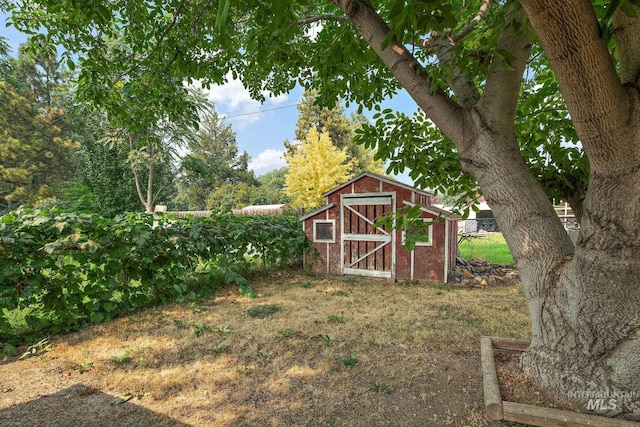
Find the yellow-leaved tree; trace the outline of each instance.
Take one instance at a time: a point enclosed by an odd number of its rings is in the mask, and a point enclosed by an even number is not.
[[[285,153],[285,159],[288,164],[288,171],[285,190],[291,199],[291,206],[295,208],[311,208],[318,207],[324,204],[322,194],[339,184],[348,180],[352,176],[349,172],[349,166],[346,162],[347,157],[345,149],[340,149],[333,145],[328,132],[319,133],[316,127],[312,127],[293,153]]]

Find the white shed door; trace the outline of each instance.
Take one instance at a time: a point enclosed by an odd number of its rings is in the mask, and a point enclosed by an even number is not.
[[[373,226],[377,218],[394,211],[394,198],[392,194],[382,195],[342,195],[341,202],[342,232],[341,236],[342,246],[342,268],[343,274],[348,274],[388,278],[395,278],[395,244],[394,233],[381,227]]]

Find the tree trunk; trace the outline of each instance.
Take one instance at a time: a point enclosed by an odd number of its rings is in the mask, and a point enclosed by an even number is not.
[[[543,328],[533,334],[532,346],[521,359],[525,373],[578,402],[582,407],[610,416],[624,415],[628,419],[640,420],[640,201],[640,156],[638,151],[640,135],[640,99],[637,85],[622,85],[638,75],[640,35],[638,20],[617,14],[618,44],[621,59],[619,75],[603,40],[591,3],[585,0],[566,2],[522,0],[523,5],[550,60],[578,134],[590,161],[590,182],[582,207],[581,225],[574,256],[552,271],[544,270],[540,278],[543,302],[540,311],[532,311],[532,316],[540,319]]]
[[[550,59],[591,165],[590,183],[581,210],[581,227],[576,247],[571,242],[550,202],[522,158],[513,129],[515,110],[522,76],[528,57],[530,42],[525,31],[518,35],[508,19],[497,47],[513,53],[515,59],[508,70],[499,60],[493,61],[480,100],[473,106],[455,104],[444,92],[430,92],[431,81],[424,69],[403,46],[393,40],[382,50],[389,29],[368,2],[363,0],[334,0],[351,22],[414,100],[458,148],[463,168],[477,180],[498,221],[520,271],[532,320],[532,345],[522,357],[522,365],[528,375],[582,407],[604,415],[640,419],[640,187],[640,123],[638,91],[637,86],[623,88],[599,32],[590,1],[521,0]],[[625,37],[632,39],[638,33],[636,22],[623,21]],[[637,71],[624,68],[626,76],[638,76]],[[638,49],[623,49],[627,56],[634,56]],[[522,18],[516,6],[512,11],[515,20]]]

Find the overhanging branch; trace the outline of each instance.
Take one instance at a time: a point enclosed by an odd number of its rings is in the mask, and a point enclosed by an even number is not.
[[[347,20],[345,16],[340,16],[328,13],[320,14],[305,17],[300,19],[295,22],[299,26],[305,25],[316,22],[325,21],[334,21],[338,22]]]
[[[490,3],[490,0],[484,0],[478,12],[471,22],[470,22],[457,33],[453,34],[450,28],[442,32],[432,32],[432,36],[423,40],[415,46],[426,49],[430,49],[433,45],[435,40],[442,37],[443,32],[452,45],[454,45],[468,35],[484,17]]]

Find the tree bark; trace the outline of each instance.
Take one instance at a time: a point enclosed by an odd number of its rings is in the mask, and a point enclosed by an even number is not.
[[[602,40],[593,9],[589,1],[521,0],[522,4],[550,60],[591,166],[590,184],[582,206],[581,230],[575,248],[565,231],[551,204],[521,155],[513,129],[515,110],[530,45],[526,32],[519,34],[511,28],[509,18],[497,46],[515,55],[514,70],[505,68],[498,59],[493,61],[482,95],[474,105],[460,105],[442,92],[430,92],[431,82],[426,72],[404,47],[393,40],[385,50],[380,47],[390,31],[368,2],[363,0],[334,0],[351,22],[417,103],[458,149],[463,166],[478,182],[499,223],[521,273],[532,321],[532,343],[522,360],[525,373],[585,408],[590,410],[589,398],[602,394],[616,397],[614,405],[598,409],[602,415],[640,419],[640,190],[640,107],[637,85],[621,84],[612,60]],[[638,22],[618,17],[620,32],[627,38],[624,56],[637,58],[637,45],[632,42]],[[627,81],[638,75],[638,65],[622,66]],[[514,19],[522,18],[514,7]]]
[[[623,84],[639,72],[638,36],[629,32],[629,28],[638,28],[638,18],[618,17],[621,53],[620,78],[603,40],[590,1],[559,2],[523,0],[522,4],[526,11],[555,72],[577,132],[589,157],[591,170],[589,187],[583,204],[581,226],[574,257],[556,271],[556,278],[549,277],[540,318],[544,326],[523,359],[524,370],[543,384],[560,391],[587,407],[594,393],[623,396],[607,408],[599,408],[608,416],[624,415],[629,419],[640,420],[640,244],[640,193],[640,164],[638,152],[640,133],[639,95],[637,86]]]

